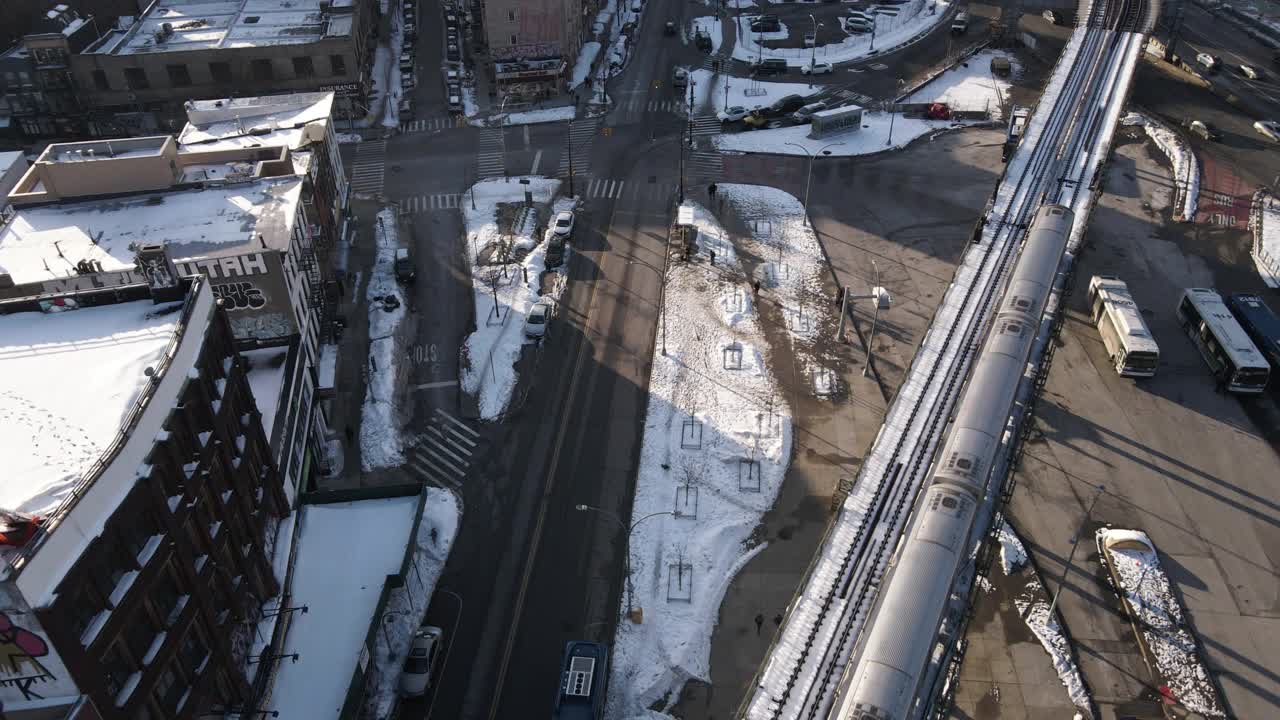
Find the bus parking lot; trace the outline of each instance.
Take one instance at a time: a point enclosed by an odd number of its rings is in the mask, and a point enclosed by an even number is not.
[[[1278,703],[1274,648],[1280,646],[1280,486],[1276,484],[1280,421],[1275,384],[1261,396],[1221,393],[1207,365],[1181,327],[1175,310],[1184,287],[1216,288],[1220,293],[1257,292],[1276,308],[1278,298],[1254,273],[1244,232],[1227,229],[1211,231],[1168,223],[1169,174],[1141,143],[1130,142],[1116,148],[1103,197],[1095,210],[1048,381],[1036,412],[1035,428],[1020,465],[1009,513],[1051,593],[1056,589],[1075,532],[1084,525],[1085,535],[1069,571],[1059,607],[1077,651],[1077,661],[1104,718],[1164,716],[1127,619],[1104,577],[1092,540],[1093,530],[1103,524],[1145,531],[1153,539],[1185,605],[1233,717],[1270,717]],[[969,633],[971,649],[961,673],[955,717],[1039,717],[1066,699],[1046,698],[1043,668],[1027,666],[1007,628],[1021,624],[1015,609],[978,607]],[[1157,376],[1138,380],[1120,377],[1090,316],[1086,290],[1093,275],[1117,275],[1127,283],[1161,352]],[[1099,484],[1105,488],[1089,519],[1084,517]]]

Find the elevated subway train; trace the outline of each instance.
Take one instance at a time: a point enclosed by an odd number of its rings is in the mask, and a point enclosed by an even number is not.
[[[911,716],[919,686],[934,648],[952,585],[969,549],[966,545],[977,509],[986,492],[987,478],[993,466],[1012,407],[1073,222],[1073,212],[1060,205],[1044,205],[1037,211],[1007,288],[967,386],[956,407],[950,433],[933,463],[929,483],[906,535],[881,598],[879,608],[856,662],[845,675],[841,696],[835,700],[840,720],[905,720]]]

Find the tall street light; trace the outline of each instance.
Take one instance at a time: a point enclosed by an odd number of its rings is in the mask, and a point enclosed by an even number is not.
[[[589,511],[604,515],[615,521],[625,534],[625,562],[627,613],[629,617],[633,609],[633,594],[632,575],[630,559],[630,544],[631,536],[638,525],[650,518],[659,516],[668,515],[679,518],[681,514],[677,511],[662,511],[643,516],[628,527],[617,513],[604,508],[585,504],[577,504],[574,509],[578,511]]]
[[[1071,549],[1054,593],[1048,612],[1048,620],[1052,621],[1056,607],[1081,536],[1090,519],[1093,509],[1105,490],[1105,486],[1100,484],[1095,486],[1096,491],[1092,500],[1086,511],[1083,521],[1072,539]]]
[[[832,143],[822,147],[817,153],[810,154],[804,146],[797,143],[786,142],[786,144],[800,149],[805,155],[809,157],[809,166],[806,178],[805,194],[803,203],[805,214],[805,222],[811,224],[808,214],[808,203],[811,179],[814,161],[817,155],[830,155],[829,148],[846,144],[842,142]]]
[[[809,85],[812,85],[812,81],[813,67],[816,61],[816,50],[817,28],[818,25],[813,14],[810,14],[813,30],[813,44],[811,50],[810,75],[811,80]]]

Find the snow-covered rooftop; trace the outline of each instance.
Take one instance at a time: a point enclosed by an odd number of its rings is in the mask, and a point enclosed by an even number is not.
[[[6,467],[0,485],[0,508],[45,515],[52,511],[117,437],[124,419],[149,381],[144,370],[157,364],[178,329],[181,303],[158,306],[149,301],[139,301],[53,313],[30,312],[0,315],[0,455]]]
[[[328,119],[331,114],[334,95],[330,92],[325,92],[217,100],[189,101],[186,105],[189,121],[177,138],[178,143],[186,149],[202,150],[278,145],[284,144],[294,150],[316,139],[307,135],[307,124]]]
[[[302,185],[302,178],[270,178],[213,188],[147,194],[123,198],[61,204],[20,210],[9,224],[0,231],[0,273],[8,273],[17,285],[75,275],[77,262],[87,259],[100,262],[104,271],[132,269],[135,265],[133,244],[166,244],[174,261],[241,254],[251,248],[288,249]]]
[[[338,717],[342,707],[387,575],[400,572],[420,500],[419,495],[345,503],[303,506],[291,595],[294,603],[308,605],[308,613],[293,616],[283,653],[298,653],[297,662],[280,663],[269,708],[278,710],[280,720],[307,720]]]
[[[320,0],[157,0],[133,26],[116,37],[110,35],[89,52],[120,55],[160,52],[178,52],[307,43],[342,34],[340,30],[325,25],[326,13],[320,9]]]
[[[248,361],[249,365],[247,376],[257,406],[262,415],[263,430],[267,437],[271,437],[282,388],[284,384],[289,348],[285,346],[245,351],[241,353]]]

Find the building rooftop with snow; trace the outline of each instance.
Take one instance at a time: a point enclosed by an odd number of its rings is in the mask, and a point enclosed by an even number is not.
[[[138,251],[139,283],[0,300],[0,451],[7,464],[0,486],[0,612],[25,639],[23,660],[0,666],[0,699],[7,718],[195,718],[218,708],[251,702],[259,668],[248,660],[262,606],[280,591],[275,554],[289,551],[292,532],[281,523],[290,508],[252,389],[255,359],[239,354],[226,310],[203,275],[181,276],[160,245],[144,245]]]

